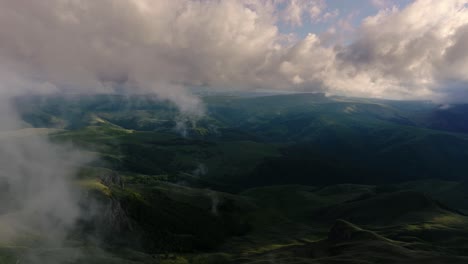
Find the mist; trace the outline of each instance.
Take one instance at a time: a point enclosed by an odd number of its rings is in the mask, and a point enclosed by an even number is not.
[[[39,248],[50,248],[63,247],[68,234],[74,227],[81,214],[79,203],[79,193],[77,187],[73,185],[73,179],[79,167],[89,162],[93,159],[92,155],[86,154],[70,146],[58,145],[50,142],[47,135],[25,125],[18,116],[8,96],[3,96],[0,101],[1,108],[0,115],[0,187],[1,191],[0,208],[0,232],[1,242],[7,245],[20,246],[33,249],[24,251],[22,258],[39,263],[62,263],[62,260],[45,256],[41,257],[33,252]]]

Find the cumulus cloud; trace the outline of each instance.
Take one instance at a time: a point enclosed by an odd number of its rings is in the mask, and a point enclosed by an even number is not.
[[[468,100],[468,78],[466,74],[468,70],[467,30],[468,26],[468,0],[437,1],[433,0],[418,0],[400,10],[396,7],[381,10],[378,14],[364,19],[359,27],[353,30],[355,35],[346,45],[346,42],[330,44],[328,38],[340,30],[351,30],[349,26],[333,27],[329,35],[322,35],[322,39],[312,34],[292,46],[283,49],[284,54],[280,63],[281,75],[297,86],[319,90],[332,94],[401,99],[427,99],[452,101]]]
[[[281,17],[285,22],[290,24],[294,26],[298,26],[302,25],[304,17],[313,21],[318,21],[322,19],[324,11],[326,7],[326,4],[324,0],[291,0],[286,2],[286,6],[281,13]],[[326,13],[327,18],[334,13]]]
[[[151,91],[178,104],[184,112],[199,110],[200,102],[187,92],[186,87],[201,86],[221,88],[254,89],[258,88],[320,91],[350,95],[401,98],[427,98],[446,96],[466,83],[467,61],[467,0],[418,0],[400,10],[396,8],[384,9],[377,14],[362,21],[362,25],[352,31],[354,36],[346,40],[339,38],[325,38],[312,33],[303,39],[291,38],[288,34],[279,32],[278,25],[282,20],[294,25],[301,25],[305,16],[312,20],[326,17],[325,0],[242,0],[238,1],[222,0],[203,1],[189,0],[117,0],[83,1],[74,0],[18,1],[0,0],[0,76],[2,80],[2,92],[32,91],[110,92],[115,91],[146,92]],[[346,29],[338,24],[329,32],[337,35],[341,29],[351,32],[349,24]]]
[[[2,61],[2,72],[14,73],[17,80],[15,89],[29,89],[33,86],[43,85],[76,91],[109,92],[125,86],[135,92],[156,91],[160,96],[185,105],[189,100],[180,101],[186,85],[209,85],[214,86],[247,84],[261,78],[258,73],[277,43],[278,33],[272,17],[272,11],[267,8],[268,2],[260,7],[260,1],[205,1],[163,0],[158,1],[140,0],[67,1],[59,0],[35,1],[16,1],[0,0],[0,57]]]
[[[337,53],[340,63],[345,65],[351,80],[358,78],[368,79],[370,83],[377,84],[374,91],[379,93],[383,97],[387,96],[416,98],[421,97],[433,97],[448,96],[449,91],[448,86],[451,81],[465,84],[465,90],[468,79],[465,73],[468,71],[467,62],[468,50],[459,47],[466,44],[466,29],[468,25],[467,0],[438,1],[430,0],[419,0],[402,10],[394,8],[381,11],[376,16],[365,18],[355,42]]]

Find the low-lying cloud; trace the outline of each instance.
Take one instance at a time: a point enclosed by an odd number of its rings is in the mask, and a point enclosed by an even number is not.
[[[17,257],[16,263],[63,263],[78,256],[80,252],[75,249],[69,249],[71,255],[62,256],[45,254],[34,250],[52,248],[62,248],[70,231],[74,228],[76,223],[84,215],[79,205],[80,197],[77,187],[73,185],[73,178],[80,167],[93,159],[92,155],[83,153],[69,146],[53,144],[42,133],[30,128],[25,128],[19,117],[15,114],[15,110],[11,105],[8,97],[1,97],[0,102],[0,233],[0,242],[7,246],[21,248]]]

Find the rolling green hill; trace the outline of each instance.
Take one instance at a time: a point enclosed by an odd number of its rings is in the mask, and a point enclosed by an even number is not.
[[[16,103],[25,122],[24,130],[0,135],[4,139],[13,136],[46,135],[56,144],[70,144],[98,157],[77,174],[73,185],[83,194],[82,210],[97,212],[80,220],[61,248],[40,247],[41,236],[7,244],[0,242],[0,263],[32,262],[32,257],[46,262],[59,259],[64,263],[160,263],[165,264],[188,263],[200,264],[231,263],[467,263],[468,241],[468,184],[468,136],[465,125],[466,117],[463,105],[444,107],[428,102],[409,102],[324,96],[320,94],[288,94],[269,96],[210,95],[203,97],[206,109],[205,116],[195,119],[180,114],[175,106],[151,96],[100,95],[96,96],[33,96],[17,98]],[[65,261],[70,254],[76,257]]]

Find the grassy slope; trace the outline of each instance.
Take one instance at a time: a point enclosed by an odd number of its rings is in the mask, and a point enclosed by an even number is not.
[[[109,207],[123,213],[120,217],[100,219],[109,228],[103,236],[104,251],[89,241],[73,248],[86,253],[76,262],[97,263],[219,263],[268,263],[275,261],[290,263],[347,263],[351,259],[357,263],[389,262],[430,263],[429,259],[449,263],[462,263],[467,260],[455,256],[465,255],[468,250],[466,208],[466,185],[458,181],[441,181],[445,173],[452,179],[465,169],[463,160],[467,154],[467,136],[460,134],[443,132],[420,127],[427,119],[426,111],[434,106],[417,103],[400,104],[395,102],[341,98],[326,98],[316,95],[294,95],[278,97],[250,98],[207,98],[209,117],[200,121],[200,127],[189,127],[189,137],[182,137],[173,131],[175,112],[170,106],[156,104],[151,100],[137,99],[131,103],[120,98],[74,99],[68,104],[40,101],[41,109],[36,115],[24,115],[35,125],[69,128],[52,135],[54,142],[70,141],[99,155],[101,159],[82,172],[76,184],[96,197]],[[425,180],[378,186],[368,184],[375,178],[386,179],[398,173],[401,178],[416,177],[422,171],[436,172],[440,180]],[[2,247],[1,262],[14,263],[27,249],[9,245]],[[67,248],[53,250],[40,248],[35,254],[57,256],[68,254]],[[117,174],[125,185],[103,183],[102,175]],[[339,217],[362,227],[339,223],[338,240],[332,225]],[[367,184],[340,184],[323,187],[323,183],[352,181],[364,178]],[[310,186],[296,185],[258,186],[284,183],[306,183]],[[207,187],[238,192],[234,194],[208,190]],[[391,168],[403,164],[406,174]],[[163,252],[179,252],[176,256]],[[201,164],[205,169],[197,171]]]

